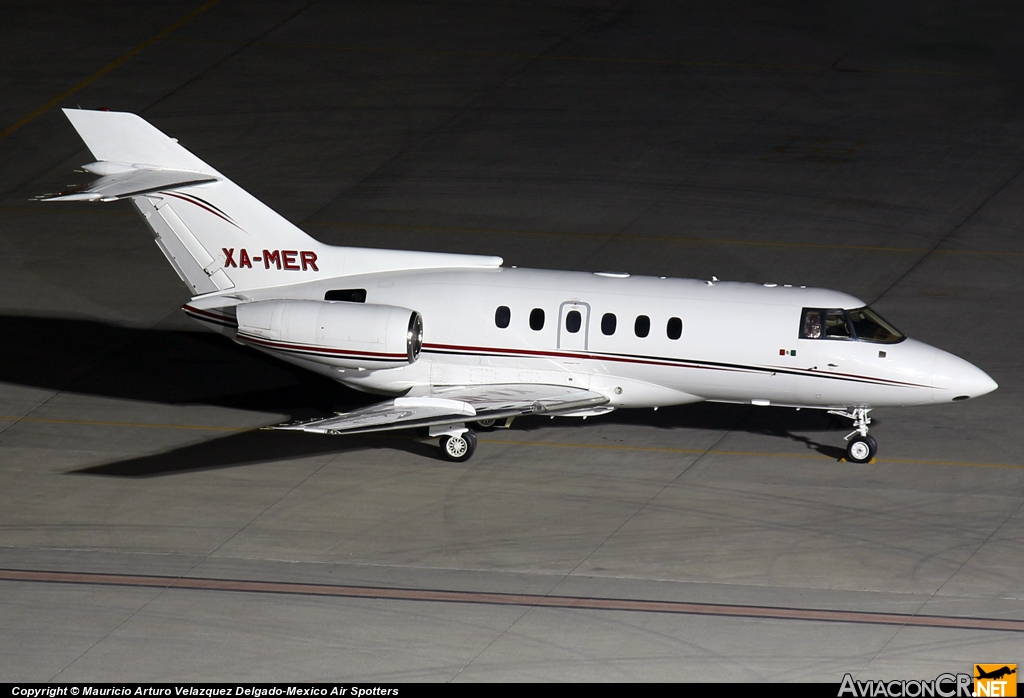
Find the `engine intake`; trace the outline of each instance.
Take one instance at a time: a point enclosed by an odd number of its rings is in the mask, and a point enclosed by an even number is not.
[[[245,303],[237,306],[238,339],[286,358],[302,359],[345,368],[374,369],[401,367],[415,362],[420,355],[423,339],[423,323],[419,312],[395,306],[304,300],[275,300]]]

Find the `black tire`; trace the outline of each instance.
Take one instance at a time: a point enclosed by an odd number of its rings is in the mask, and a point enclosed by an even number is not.
[[[442,436],[440,440],[440,446],[443,457],[452,462],[464,462],[469,460],[474,453],[477,445],[477,440],[475,435],[472,431],[468,431],[456,436],[448,435]]]
[[[868,463],[874,458],[877,452],[877,443],[873,437],[869,436],[857,436],[849,440],[847,447],[847,461],[857,463]]]
[[[492,418],[490,419],[485,419],[476,421],[475,423],[478,428],[482,430],[489,431],[496,427],[497,420]]]

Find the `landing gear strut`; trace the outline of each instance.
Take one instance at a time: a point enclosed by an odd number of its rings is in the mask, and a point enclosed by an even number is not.
[[[861,408],[848,412],[830,410],[829,413],[849,418],[854,421],[854,431],[846,436],[847,446],[847,460],[856,463],[869,463],[877,453],[877,441],[868,434],[868,425],[872,422],[868,414],[870,408]]]

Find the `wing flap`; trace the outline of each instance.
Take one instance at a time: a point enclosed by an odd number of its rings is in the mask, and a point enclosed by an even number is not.
[[[595,408],[608,403],[608,398],[592,391],[562,386],[508,384],[437,389],[430,396],[399,398],[331,417],[267,427],[271,429],[295,430],[335,435],[367,433],[406,428],[445,425],[485,419],[500,419],[510,417],[539,414],[559,415]]]

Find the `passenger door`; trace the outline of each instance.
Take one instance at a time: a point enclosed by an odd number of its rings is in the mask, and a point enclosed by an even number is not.
[[[589,347],[589,332],[590,310],[589,304],[576,301],[568,301],[561,304],[559,310],[558,343],[558,349],[572,351],[587,351]]]

